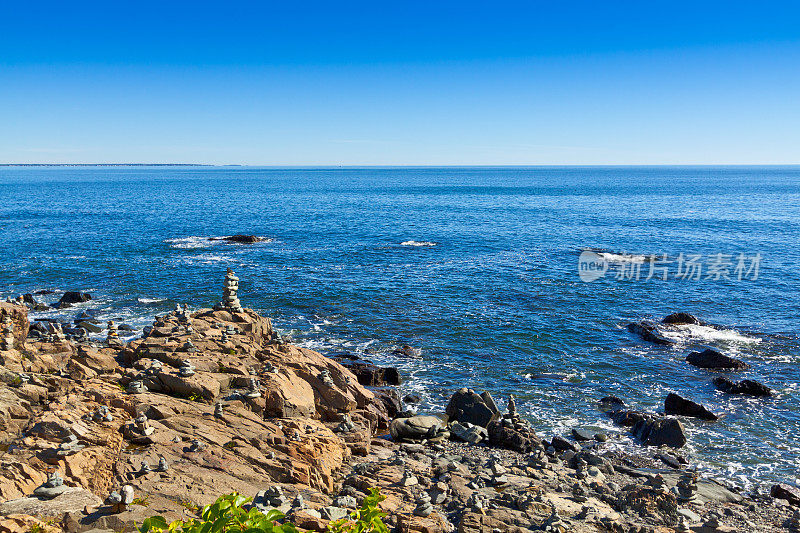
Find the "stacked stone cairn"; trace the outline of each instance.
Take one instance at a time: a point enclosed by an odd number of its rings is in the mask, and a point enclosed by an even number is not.
[[[258,380],[254,377],[250,377],[247,392],[243,395],[247,398],[253,399],[262,396],[259,388],[260,384]]]
[[[117,327],[113,321],[108,321],[107,326],[107,344],[110,346],[121,346],[121,342],[118,333]]]
[[[672,489],[675,494],[678,501],[681,502],[695,502],[697,499],[696,493],[698,488],[697,483],[697,477],[696,473],[690,472],[685,472],[679,479],[675,487]]]
[[[130,394],[139,394],[147,391],[147,387],[144,384],[144,380],[136,379],[138,380],[131,381],[128,385],[126,392]]]
[[[195,368],[188,359],[182,361],[182,363],[179,369],[179,375],[182,377],[189,377],[195,375]]]
[[[3,327],[2,332],[3,334],[2,339],[0,342],[0,349],[5,351],[14,349],[14,345],[13,324],[9,316],[5,316],[3,322]]]
[[[242,312],[243,310],[238,297],[239,279],[230,267],[227,271],[224,283],[223,300],[214,308],[218,310],[228,310],[234,312]]]
[[[57,471],[49,472],[45,482],[34,490],[33,495],[42,499],[51,499],[56,497],[66,491],[68,487],[64,485],[63,479]]]

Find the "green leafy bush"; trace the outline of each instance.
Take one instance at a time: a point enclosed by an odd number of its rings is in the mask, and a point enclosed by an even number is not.
[[[299,529],[293,524],[286,522],[281,523],[285,518],[283,514],[276,510],[271,510],[265,514],[252,507],[248,510],[241,507],[251,500],[235,493],[219,497],[216,502],[203,508],[199,519],[192,519],[187,521],[177,520],[168,524],[162,516],[154,516],[146,519],[138,529],[140,533],[299,533]],[[369,496],[365,497],[361,508],[351,514],[351,520],[340,520],[329,524],[328,530],[332,533],[388,533],[388,529],[381,519],[386,515],[379,510],[378,503],[385,499],[377,489],[372,489]]]

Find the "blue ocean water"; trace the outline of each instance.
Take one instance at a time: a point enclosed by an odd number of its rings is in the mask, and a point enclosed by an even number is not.
[[[685,454],[702,468],[746,486],[777,480],[795,482],[800,458],[798,398],[800,322],[800,167],[551,167],[529,168],[329,168],[287,169],[239,167],[0,167],[0,297],[43,289],[87,290],[96,298],[86,305],[101,310],[102,315],[140,328],[181,301],[200,308],[219,301],[225,268],[232,267],[240,278],[242,303],[274,318],[277,327],[300,343],[326,353],[347,351],[403,369],[403,392],[423,395],[422,410],[441,410],[452,392],[465,385],[491,391],[500,403],[513,393],[520,409],[546,435],[579,425],[612,429],[595,402],[604,395],[615,394],[637,408],[660,409],[669,390],[693,399],[724,415],[719,422],[685,421],[691,437]],[[666,280],[647,277],[646,263],[639,279],[617,279],[613,272],[588,284],[578,277],[578,256],[585,248],[620,255],[683,257],[730,255],[729,279],[679,279],[674,268]],[[751,399],[721,394],[710,384],[714,375],[683,362],[688,351],[708,344],[751,363],[753,369],[738,376],[761,380],[778,390],[774,399]],[[683,328],[675,348],[651,345],[625,331],[628,321],[660,318],[674,311],[686,311],[718,326]],[[242,246],[207,240],[236,232],[270,237],[268,242]],[[738,254],[760,258],[759,270],[736,280]],[[401,359],[390,352],[404,343],[421,349],[421,359]],[[622,438],[618,445],[643,453],[647,451]],[[70,317],[76,310],[38,314]]]

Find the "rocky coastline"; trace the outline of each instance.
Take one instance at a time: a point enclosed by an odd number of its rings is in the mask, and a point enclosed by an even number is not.
[[[189,518],[221,495],[235,491],[251,498],[259,510],[278,509],[304,530],[324,531],[330,521],[346,517],[374,487],[387,497],[381,504],[391,531],[428,533],[561,532],[677,532],[800,531],[800,490],[789,484],[773,485],[770,496],[746,493],[699,475],[679,450],[688,441],[680,419],[687,416],[713,421],[717,414],[674,392],[665,399],[664,413],[638,411],[616,397],[598,398],[598,405],[622,431],[629,431],[649,453],[628,457],[612,445],[615,435],[573,428],[569,435],[541,435],[517,411],[513,396],[499,405],[489,393],[466,388],[452,392],[445,413],[416,414],[394,388],[402,380],[399,371],[343,356],[329,357],[291,344],[274,329],[270,320],[238,302],[238,279],[231,271],[225,276],[222,301],[212,308],[191,310],[185,305],[157,318],[141,337],[125,343],[118,335],[123,325],[100,323],[83,310],[69,328],[56,322],[30,323],[27,314],[41,305],[32,294],[0,306],[0,533],[39,531],[133,531],[148,516],[161,515],[170,520]],[[628,329],[651,343],[669,344],[663,329],[698,319],[680,312],[657,323],[636,323]],[[761,383],[716,377],[713,385],[727,393],[768,396],[772,391]],[[740,369],[740,362],[709,350],[687,355],[687,364],[708,368]],[[87,293],[68,292],[58,301],[61,308],[92,299]],[[399,351],[417,357],[415,349],[404,345]],[[89,338],[104,331],[105,342]]]

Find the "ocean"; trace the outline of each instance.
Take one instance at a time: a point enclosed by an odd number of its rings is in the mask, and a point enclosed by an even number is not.
[[[198,309],[220,301],[225,269],[233,268],[241,280],[241,303],[273,318],[278,329],[298,343],[326,354],[348,353],[402,369],[401,395],[420,394],[422,411],[441,412],[453,391],[464,386],[490,391],[501,404],[513,393],[519,409],[543,435],[564,434],[575,426],[621,432],[614,445],[636,453],[653,453],[632,442],[597,409],[597,399],[615,394],[634,408],[660,410],[669,391],[702,403],[723,418],[715,422],[684,420],[690,439],[683,453],[703,471],[750,489],[774,481],[799,482],[800,382],[800,167],[597,167],[353,168],[133,167],[0,167],[0,297],[46,289],[89,291],[94,300],[71,309],[33,313],[32,318],[71,318],[89,306],[101,315],[140,329],[181,302]],[[752,368],[733,377],[760,380],[776,390],[775,398],[758,399],[722,394],[710,383],[715,374],[685,363],[687,353],[708,345],[747,362]],[[625,330],[628,322],[660,318],[675,311],[688,312],[713,325],[678,328],[673,347],[651,344]],[[579,259],[585,250],[609,262],[592,282],[579,275]],[[238,246],[208,238],[243,233],[266,237],[262,243]],[[390,352],[405,343],[421,350],[419,358],[400,358]],[[59,294],[40,298],[52,304]]]

